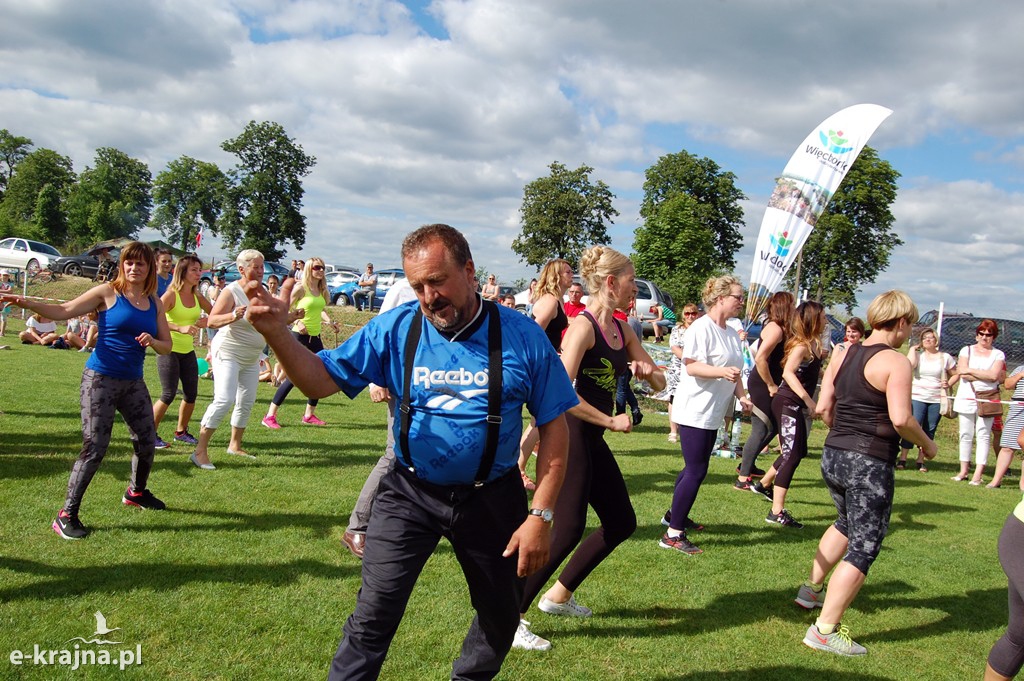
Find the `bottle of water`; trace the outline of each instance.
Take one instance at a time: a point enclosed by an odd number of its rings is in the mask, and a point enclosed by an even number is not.
[[[740,450],[740,441],[742,424],[741,420],[738,416],[734,419],[731,434],[731,441],[730,443],[735,457],[736,452]]]

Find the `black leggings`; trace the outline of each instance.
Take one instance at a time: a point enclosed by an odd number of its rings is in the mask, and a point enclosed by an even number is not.
[[[773,400],[772,408],[775,419],[779,426],[779,434],[781,453],[773,464],[776,471],[775,484],[785,489],[789,488],[794,474],[800,462],[807,454],[808,430],[803,401],[788,393],[779,391]]]
[[[998,553],[1001,565],[1008,578],[1008,592],[1009,618],[1007,630],[991,649],[987,662],[995,672],[1007,677],[1015,677],[1024,665],[1024,554],[1024,524],[1012,513],[1006,520],[998,541]]]
[[[569,430],[568,461],[565,478],[554,509],[555,519],[548,563],[526,580],[521,612],[525,612],[541,589],[565,559],[574,553],[558,579],[567,590],[575,591],[585,579],[615,547],[630,537],[636,529],[637,521],[622,474],[612,453],[603,438],[604,428],[565,414]],[[593,508],[601,525],[580,544],[586,526],[588,505]]]
[[[778,432],[778,427],[772,411],[772,399],[765,384],[755,370],[748,381],[749,396],[754,405],[751,421],[752,426],[750,435],[744,446],[740,470],[740,476],[749,477],[755,465],[757,456]]]
[[[320,335],[315,336],[293,332],[293,336],[303,345],[315,354],[324,349]],[[290,379],[286,379],[276,392],[272,400],[273,405],[280,406],[284,401],[294,386]],[[308,406],[314,407],[318,405],[318,400],[314,399],[307,399]]]
[[[158,401],[169,406],[174,400],[180,378],[183,395],[183,402],[191,404],[195,403],[198,390],[198,366],[195,350],[186,353],[171,352],[167,355],[158,355],[156,360],[161,386],[161,394]]]

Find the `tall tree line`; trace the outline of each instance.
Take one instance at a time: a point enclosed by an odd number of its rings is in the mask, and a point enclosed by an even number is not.
[[[73,251],[99,241],[120,237],[133,238],[147,225],[159,230],[168,242],[190,252],[196,250],[196,234],[223,235],[230,249],[259,248],[270,261],[284,256],[288,243],[300,249],[305,241],[305,220],[301,213],[303,195],[302,178],[309,174],[316,162],[278,123],[251,121],[238,137],[224,141],[220,147],[238,156],[236,165],[224,172],[216,164],[184,156],[170,162],[154,179],[146,163],[112,147],[98,148],[92,164],[76,175],[70,158],[48,148],[35,149],[32,140],[0,129],[0,237],[14,235],[38,239]]]

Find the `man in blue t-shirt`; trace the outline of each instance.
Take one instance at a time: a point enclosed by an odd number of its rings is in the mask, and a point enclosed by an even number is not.
[[[401,418],[395,418],[396,466],[381,479],[367,532],[360,592],[330,670],[330,679],[377,677],[418,575],[443,535],[450,541],[462,568],[477,612],[452,670],[452,679],[490,679],[498,673],[519,625],[520,578],[537,570],[547,562],[553,506],[564,475],[568,435],[563,413],[578,403],[575,392],[560,361],[538,325],[516,311],[483,302],[476,290],[475,268],[466,238],[448,225],[426,225],[407,236],[402,245],[403,267],[418,300],[376,317],[338,348],[311,355],[286,329],[287,304],[254,285],[246,287],[251,322],[264,335],[295,385],[310,398],[321,398],[340,390],[352,398],[371,382],[387,388],[401,406],[408,386],[409,422],[405,433]],[[524,404],[535,418],[541,434],[537,486],[529,511],[517,464]],[[493,464],[485,471],[489,414],[491,315],[500,315],[493,339],[501,338],[501,400]],[[407,341],[414,322],[419,322],[420,340],[412,347],[412,365],[407,387],[405,372]]]

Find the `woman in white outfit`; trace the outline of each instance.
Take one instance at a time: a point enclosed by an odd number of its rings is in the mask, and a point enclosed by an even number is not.
[[[211,342],[211,351],[214,376],[214,396],[203,417],[197,448],[190,458],[193,464],[205,470],[215,469],[208,455],[209,442],[221,422],[234,405],[231,417],[231,436],[226,453],[253,458],[242,447],[242,438],[256,398],[259,379],[259,360],[266,341],[245,318],[248,300],[242,288],[248,281],[262,281],[264,270],[264,257],[259,251],[248,249],[240,252],[235,261],[242,278],[226,286],[215,302],[208,319],[208,326],[219,330]]]
[[[907,353],[913,371],[912,394],[912,405],[914,416],[930,439],[934,439],[935,434],[940,418],[940,399],[943,392],[951,385],[955,383],[956,361],[947,353],[939,351],[937,335],[933,329],[926,329],[921,334],[919,343],[910,346]],[[909,452],[914,445],[904,438],[901,442],[901,453],[896,469],[905,469]],[[916,465],[918,471],[927,472],[923,450],[919,449]]]
[[[993,344],[998,333],[998,326],[990,319],[983,319],[976,329],[977,344],[964,347],[959,353],[957,371],[960,381],[954,404],[959,420],[959,449],[960,471],[952,480],[961,481],[968,479],[972,445],[975,445],[975,472],[969,484],[980,485],[990,449],[993,417],[978,416],[977,392],[998,389],[1005,376],[1005,357],[1002,351],[994,348]]]

